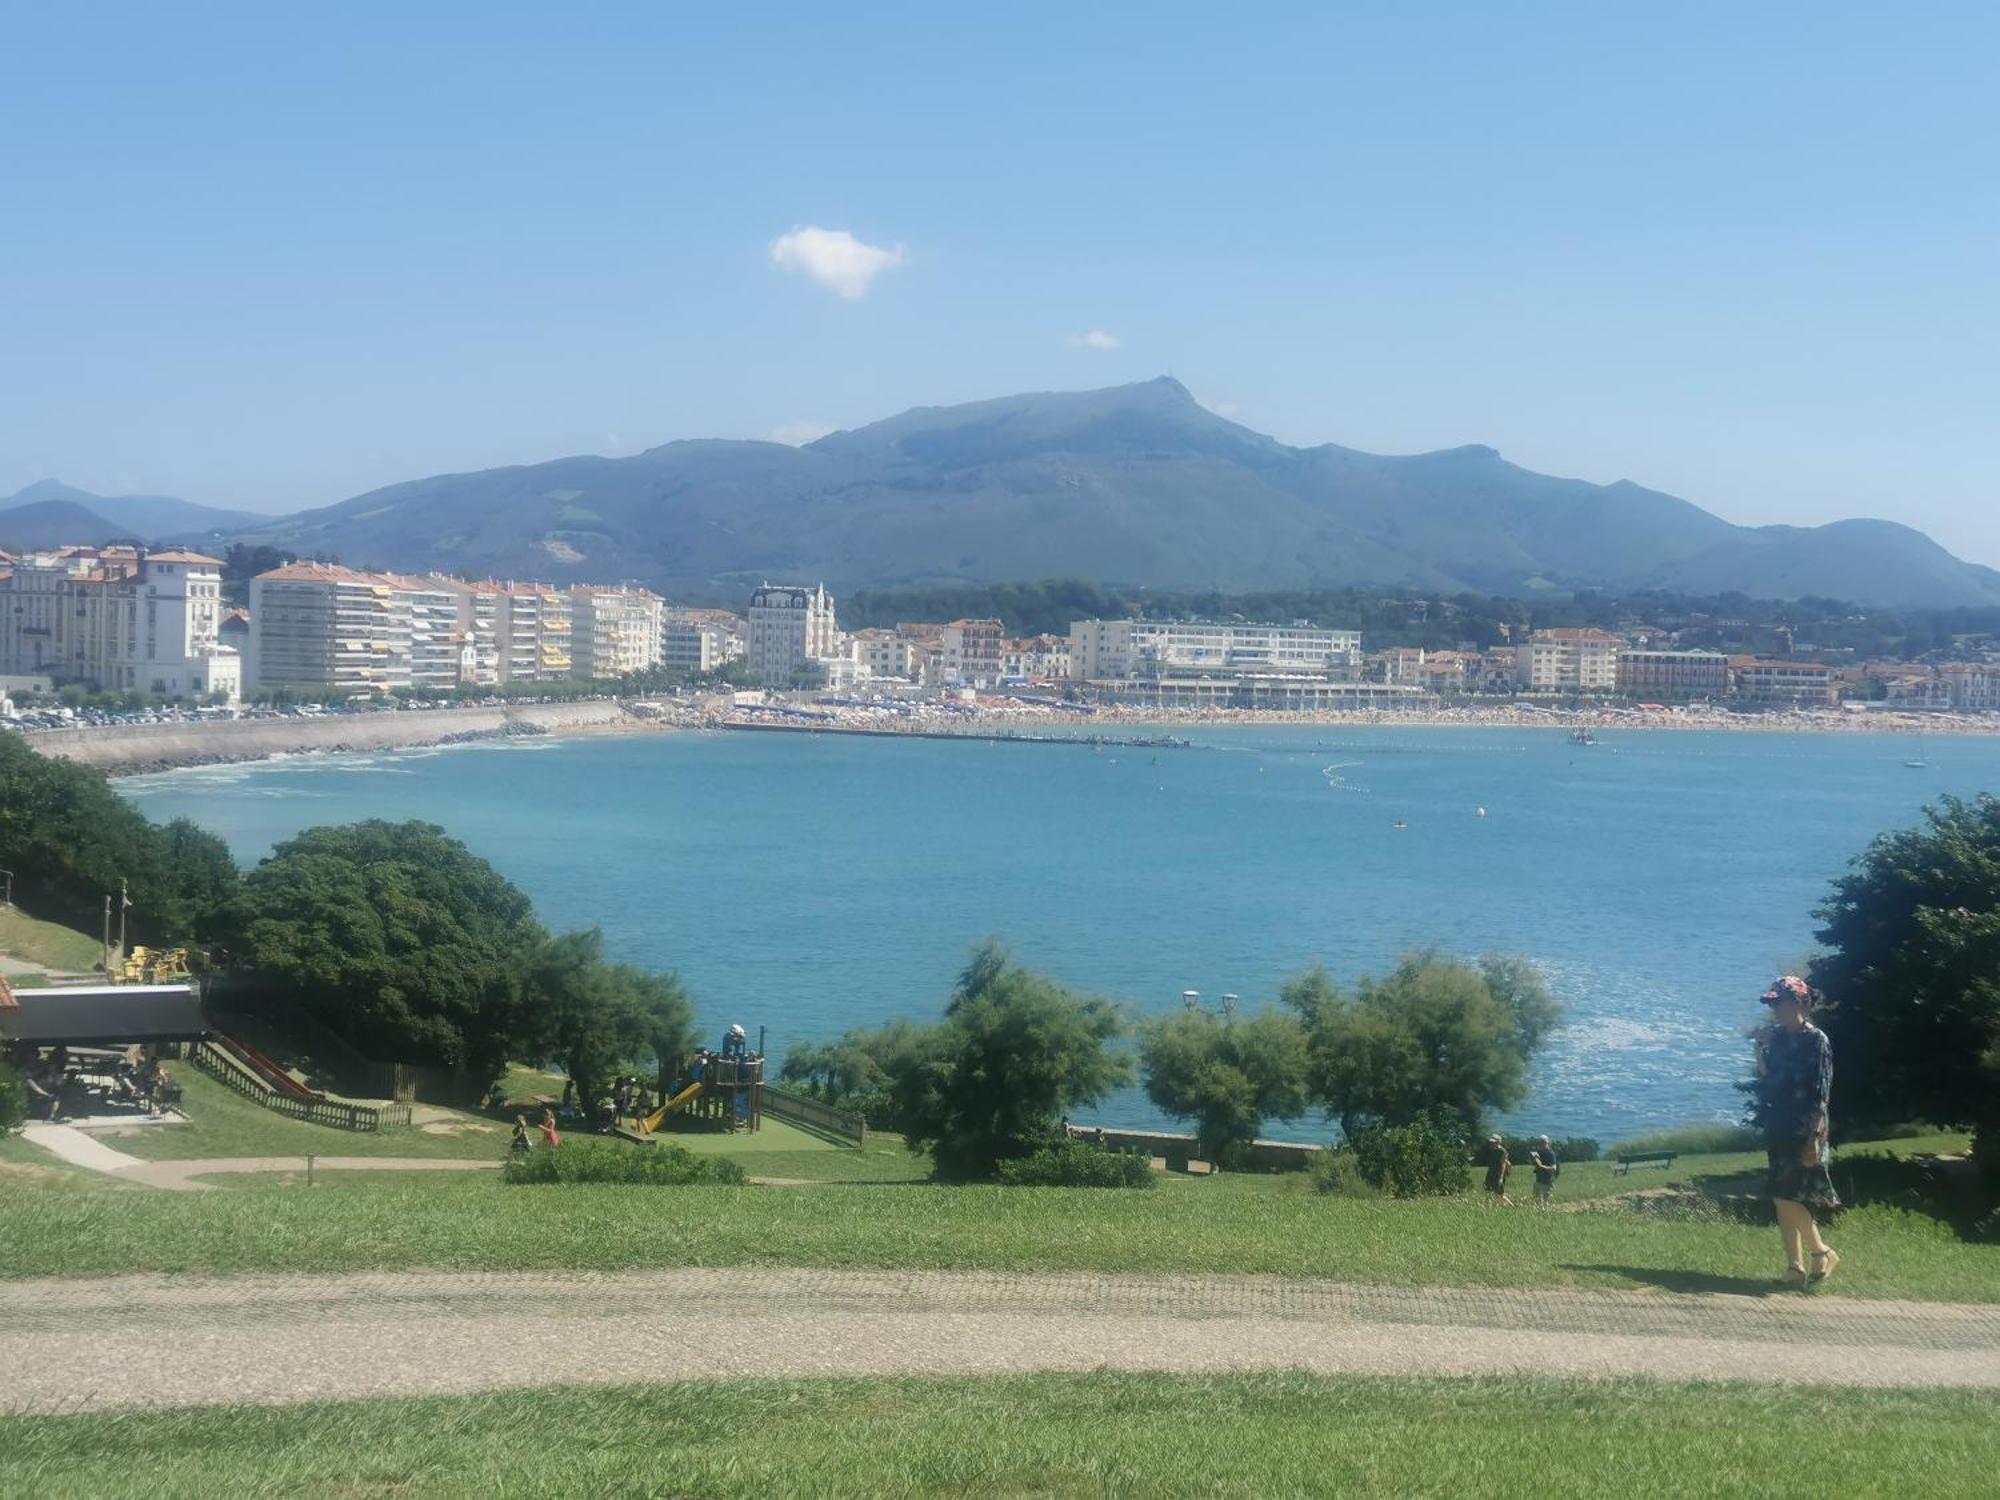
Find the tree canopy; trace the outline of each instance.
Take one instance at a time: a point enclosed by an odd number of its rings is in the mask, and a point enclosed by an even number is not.
[[[1845,1129],[1915,1118],[1976,1131],[1976,1150],[1989,1172],[2000,1173],[2000,799],[1987,795],[1968,802],[1948,797],[1926,811],[1924,825],[1879,836],[1835,884],[1817,914],[1824,924],[1817,935],[1828,950],[1811,962],[1809,980],[1828,1000],[1819,1020],[1833,1041],[1835,1057],[1833,1114]]]
[[[372,821],[308,829],[284,844],[245,878],[239,905],[240,947],[265,983],[282,987],[371,1056],[466,1067],[483,1079],[499,1075],[514,1039],[528,1029],[524,1012],[528,976],[546,941],[526,895],[433,823]]]
[[[223,841],[182,819],[164,828],[154,824],[113,791],[101,773],[81,765],[40,755],[16,735],[0,735],[0,866],[16,871],[14,902],[30,914],[91,932],[98,931],[106,895],[117,896],[123,880],[132,905],[126,913],[128,937],[139,942],[170,946],[217,936],[236,886],[236,870]]]
[[[1053,1137],[1060,1114],[1095,1100],[1131,1078],[1131,1059],[1108,1050],[1108,1044],[1125,1029],[1112,1003],[1072,992],[1045,977],[1012,965],[998,945],[988,943],[975,950],[940,1025],[929,1029],[893,1085],[897,1109],[912,1149],[931,1149],[937,1175],[950,1181],[993,1177],[1000,1161],[1026,1156]]]
[[[677,1070],[695,1046],[692,1005],[678,977],[605,962],[602,955],[602,933],[592,929],[551,938],[536,954],[529,977],[529,1001],[522,1045],[535,1056],[559,1062],[576,1086],[578,1098],[588,1112],[607,1091],[608,1079],[625,1069],[648,1060],[663,1077]]]
[[[1285,985],[1281,999],[1299,1016],[1309,1036],[1311,1089],[1350,1138],[1372,1125],[1405,1126],[1444,1110],[1472,1131],[1489,1111],[1510,1109],[1526,1097],[1528,1059],[1560,1021],[1560,1009],[1533,968],[1520,960],[1493,957],[1472,965],[1422,951],[1407,956],[1382,980],[1364,977],[1350,994],[1342,994],[1322,968],[1312,970]]]
[[[1141,1032],[1141,1069],[1147,1097],[1169,1115],[1196,1121],[1200,1147],[1219,1160],[1228,1160],[1240,1147],[1255,1139],[1265,1118],[1294,1119],[1308,1110],[1310,1061],[1306,1029],[1294,1013],[1268,1008],[1247,1018],[1220,1018],[1206,1011],[1184,1011],[1146,1023]]]

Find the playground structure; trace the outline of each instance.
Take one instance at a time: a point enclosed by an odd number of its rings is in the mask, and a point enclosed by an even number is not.
[[[763,1058],[757,1055],[729,1057],[700,1052],[691,1065],[687,1078],[655,1109],[648,1113],[617,1116],[611,1132],[629,1140],[650,1145],[669,1120],[675,1119],[730,1130],[758,1131],[761,1127],[764,1103]]]
[[[114,983],[151,985],[184,984],[190,979],[187,948],[155,949],[135,944],[122,964],[118,965],[112,977]]]

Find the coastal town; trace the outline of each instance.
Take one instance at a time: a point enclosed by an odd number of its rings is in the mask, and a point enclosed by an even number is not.
[[[1066,634],[1011,635],[995,617],[842,629],[834,596],[822,585],[761,583],[740,610],[678,606],[637,585],[554,584],[366,571],[326,562],[292,561],[249,578],[244,608],[225,602],[222,559],[183,549],[66,546],[0,558],[0,683],[19,728],[62,725],[93,694],[128,711],[174,710],[227,717],[252,704],[309,705],[323,712],[375,704],[446,704],[470,697],[701,686],[726,691],[726,708],[743,714],[816,704],[828,716],[1079,709],[1109,714],[1458,715],[1499,706],[1597,708],[1656,715],[1931,715],[1943,725],[2000,713],[2000,642],[1974,636],[1921,660],[1874,661],[1814,650],[1782,629],[1743,627],[1737,651],[1687,645],[1676,628],[1641,620],[1615,630],[1557,626],[1445,650],[1370,643],[1361,632],[1302,621],[1074,619]]]

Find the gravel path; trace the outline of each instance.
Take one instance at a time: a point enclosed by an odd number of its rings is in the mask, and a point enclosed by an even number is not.
[[[1385,1287],[1249,1277],[1162,1277],[704,1268],[587,1275],[402,1273],[234,1278],[138,1277],[0,1282],[0,1410],[78,1410],[469,1392],[509,1386],[736,1376],[1118,1370],[1208,1372],[1283,1369],[1355,1374],[1643,1376],[1680,1380],[1740,1379],[1872,1386],[1941,1385],[2000,1387],[2000,1307],[1823,1298]]]

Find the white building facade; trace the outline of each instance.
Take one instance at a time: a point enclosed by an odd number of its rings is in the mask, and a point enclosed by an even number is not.
[[[763,584],[752,593],[749,612],[748,664],[756,679],[767,686],[784,687],[809,663],[822,663],[840,654],[833,598],[822,585],[811,587]]]
[[[1361,654],[1361,633],[1303,624],[1092,619],[1072,622],[1069,633],[1070,675],[1086,679],[1123,679],[1193,672],[1240,673],[1307,673],[1341,680],[1356,676]]]
[[[1618,687],[1618,659],[1624,643],[1618,637],[1602,631],[1577,628],[1557,628],[1534,631],[1528,642],[1515,648],[1515,686],[1529,692],[1612,692]]]
[[[660,665],[664,601],[648,590],[625,587],[578,586],[570,590],[572,609],[572,650],[578,675],[606,682]]]
[[[240,658],[219,640],[222,616],[220,560],[178,549],[153,552],[127,547],[65,547],[28,554],[0,567],[0,674],[47,675],[52,681],[85,683],[103,691],[134,691],[190,699],[218,697],[234,703],[241,690]]]

